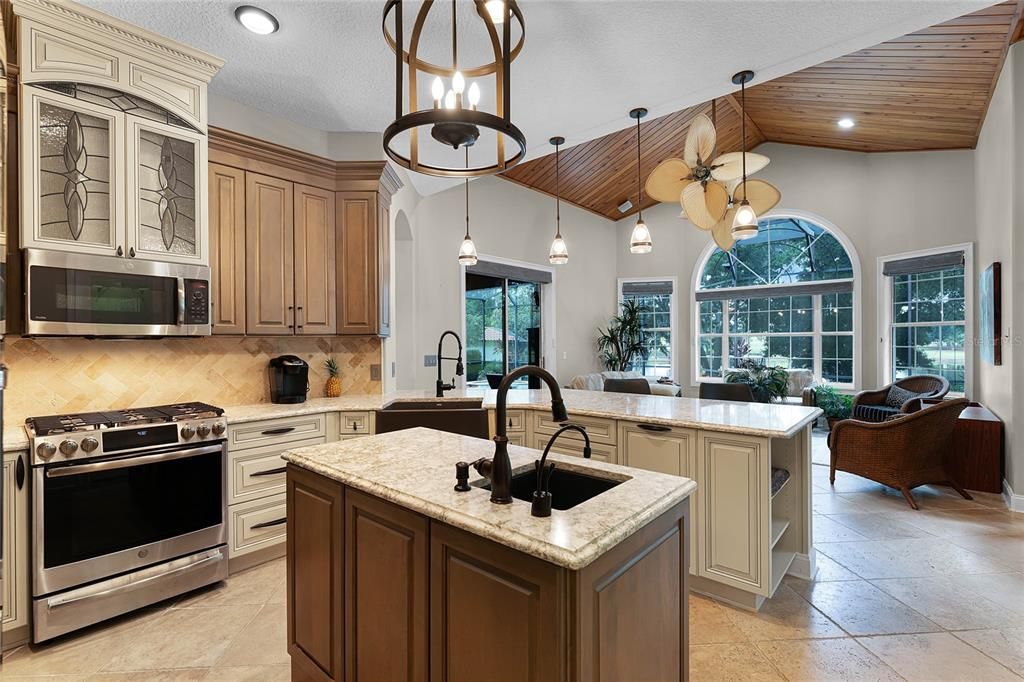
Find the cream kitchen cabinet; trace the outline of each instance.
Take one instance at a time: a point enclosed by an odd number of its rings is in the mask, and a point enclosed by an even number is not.
[[[769,440],[764,438],[701,431],[698,444],[697,461],[698,502],[695,517],[699,542],[697,575],[765,597],[771,597],[772,583],[770,459]]]
[[[223,63],[218,59],[76,3],[56,3],[45,0],[15,0],[12,7],[19,20],[20,90],[21,246],[90,254],[207,264],[207,84]]]
[[[697,432],[693,430],[655,424],[618,421],[619,463],[626,466],[697,479]],[[697,524],[695,523],[691,534],[690,571],[696,574],[698,550]]]
[[[23,643],[28,637],[29,614],[31,606],[30,587],[28,465],[26,452],[4,453],[0,483],[3,487],[3,537],[4,577],[3,612],[0,618],[0,628],[3,632],[3,646],[7,648]]]

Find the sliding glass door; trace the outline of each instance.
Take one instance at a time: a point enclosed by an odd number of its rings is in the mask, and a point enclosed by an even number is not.
[[[465,272],[466,354],[466,385],[485,386],[489,384],[496,385],[505,373],[522,365],[541,364],[541,283],[525,281],[498,276]]]

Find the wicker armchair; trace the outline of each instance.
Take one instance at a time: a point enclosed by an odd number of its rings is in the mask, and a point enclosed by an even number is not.
[[[880,389],[872,391],[862,391],[855,395],[852,405],[851,412],[852,418],[862,421],[875,422],[882,422],[898,412],[911,400],[915,398],[943,398],[948,392],[950,387],[948,380],[941,376],[933,375],[916,375],[901,379]],[[887,405],[890,389],[895,386],[917,394],[899,407]]]
[[[833,428],[829,438],[831,457],[830,480],[834,485],[836,470],[858,475],[899,490],[913,509],[919,508],[911,492],[912,488],[926,484],[944,484],[950,486],[966,499],[972,499],[957,481],[952,479],[945,465],[945,456],[952,439],[952,434],[960,414],[970,402],[962,398],[946,401],[921,409],[921,400],[913,400],[897,418],[881,423],[870,423],[851,419],[839,421]]]

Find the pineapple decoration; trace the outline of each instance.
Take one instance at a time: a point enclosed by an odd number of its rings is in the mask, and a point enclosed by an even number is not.
[[[340,371],[336,361],[332,356],[325,361],[324,365],[329,375],[329,377],[326,383],[325,392],[326,396],[332,398],[341,396],[341,390]]]

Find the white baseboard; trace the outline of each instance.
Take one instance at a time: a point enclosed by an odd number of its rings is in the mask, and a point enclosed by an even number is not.
[[[1003,484],[1003,491],[1002,496],[1008,508],[1012,511],[1020,513],[1024,513],[1024,495],[1016,494],[1014,492],[1008,481],[1004,479]]]

